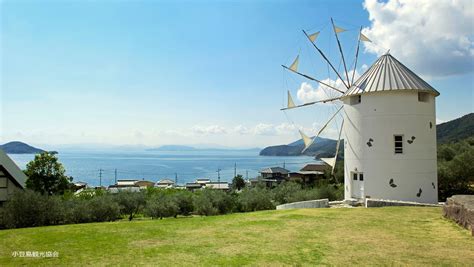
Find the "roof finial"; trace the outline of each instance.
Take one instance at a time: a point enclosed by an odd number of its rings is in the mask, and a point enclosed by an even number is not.
[[[385,55],[389,55],[390,53],[390,49],[388,49],[386,53],[385,54]]]

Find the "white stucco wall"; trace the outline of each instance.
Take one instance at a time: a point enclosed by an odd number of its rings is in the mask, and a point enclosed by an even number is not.
[[[418,102],[418,91],[408,90],[404,91],[392,91],[368,93],[362,95],[361,103],[350,106],[350,96],[344,99],[343,115],[345,120],[343,128],[345,164],[345,199],[351,198],[352,182],[351,172],[356,170],[364,173],[364,195],[372,198],[411,201],[427,203],[437,203],[438,192],[437,177],[435,98],[431,93],[427,102]],[[403,144],[403,154],[394,154],[394,138],[396,134],[404,135]],[[370,138],[374,139],[370,148],[367,144]],[[411,144],[407,142],[412,136],[416,137]],[[392,187],[389,183],[391,178],[396,187]],[[422,192],[417,196],[421,187]]]

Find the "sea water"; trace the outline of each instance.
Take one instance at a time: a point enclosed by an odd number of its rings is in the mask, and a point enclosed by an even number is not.
[[[284,167],[291,171],[297,171],[308,163],[316,162],[312,157],[306,156],[283,157],[267,156],[259,156],[257,150],[197,150],[195,151],[64,151],[60,151],[57,155],[64,167],[68,176],[72,176],[74,181],[85,182],[92,186],[102,185],[107,186],[115,183],[115,179],[130,179],[147,180],[156,182],[162,179],[170,179],[174,181],[177,176],[178,184],[184,184],[188,182],[192,182],[197,178],[208,178],[216,182],[220,173],[220,180],[230,182],[234,175],[234,167],[236,167],[236,173],[241,175],[245,178],[255,178],[261,169],[274,166]],[[20,168],[25,169],[27,163],[35,157],[31,154],[10,154],[9,156],[17,163]]]

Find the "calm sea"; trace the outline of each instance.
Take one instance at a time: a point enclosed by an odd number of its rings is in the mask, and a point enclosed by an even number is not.
[[[139,151],[87,152],[61,152],[57,155],[64,166],[68,175],[73,177],[75,181],[82,181],[94,186],[100,184],[100,169],[102,169],[102,175],[101,184],[107,186],[115,183],[115,170],[117,171],[117,179],[140,179],[156,181],[166,178],[174,180],[177,174],[179,184],[193,181],[197,178],[208,178],[216,182],[218,178],[217,170],[220,169],[221,181],[231,181],[234,174],[234,163],[238,173],[249,178],[256,177],[262,168],[276,166],[284,167],[294,172],[308,163],[315,162],[313,158],[308,156],[288,157],[279,157],[259,156],[257,151],[217,150],[209,151],[200,150],[196,151]],[[35,155],[27,154],[11,154],[10,156],[23,170],[29,161],[33,159]]]

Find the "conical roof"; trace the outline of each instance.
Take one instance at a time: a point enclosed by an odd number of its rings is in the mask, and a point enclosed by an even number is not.
[[[428,92],[438,96],[439,92],[437,91],[426,82],[396,59],[391,55],[387,53],[379,58],[345,93],[344,96],[357,95],[372,92],[395,90],[415,90]]]

